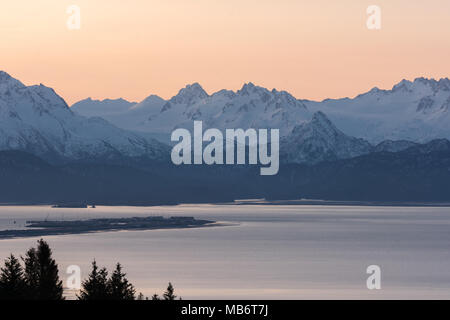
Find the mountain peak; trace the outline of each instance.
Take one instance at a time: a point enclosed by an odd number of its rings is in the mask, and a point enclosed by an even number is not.
[[[364,154],[369,153],[371,149],[371,144],[364,140],[348,136],[338,129],[326,116],[323,112],[319,111],[314,113],[311,121],[300,124],[293,129],[290,135],[282,139],[280,149],[286,162],[301,163],[314,163],[332,160],[349,158]]]
[[[73,112],[68,107],[64,100],[51,88],[42,85],[25,86],[4,72],[0,72],[0,122],[8,126],[2,125],[0,144],[0,150],[19,150],[29,152],[53,161],[65,160],[105,158],[118,155],[129,156],[147,156],[151,158],[163,158],[167,152],[166,147],[147,137],[115,127],[105,120],[97,118],[88,119]],[[114,102],[124,104],[121,100],[94,101],[90,99],[83,101],[104,105],[107,109]]]
[[[244,95],[248,95],[253,92],[257,89],[261,89],[261,87],[256,86],[251,82],[247,82],[249,83],[245,83],[242,87],[237,93],[240,94]]]
[[[171,99],[172,102],[182,104],[191,104],[201,99],[207,98],[209,96],[199,83],[196,82],[192,84],[189,84],[184,88],[179,91],[178,94]]]
[[[318,131],[322,132],[324,131],[333,133],[329,135],[337,135],[334,133],[341,133],[322,111],[318,111],[313,114],[311,121],[306,122],[302,123],[294,127],[293,132],[292,130],[292,135],[296,135],[300,134],[303,135],[307,131]]]
[[[179,91],[185,93],[187,92],[194,93],[200,96],[208,96],[208,95],[201,85],[198,83],[196,82],[191,84],[185,85],[187,86]]]
[[[441,78],[437,80],[433,78],[429,78],[419,77],[414,80],[414,85],[420,84],[431,88],[433,92],[444,91],[450,91],[450,80],[447,78]]]
[[[7,72],[3,71],[0,70],[0,82],[5,81],[6,81],[12,78]]]
[[[296,99],[286,92],[282,91],[277,91],[275,88],[271,91],[264,87],[258,86],[250,82],[244,84],[242,88],[236,92],[237,95],[244,96],[257,95],[263,102],[267,102],[269,99],[274,98],[281,99],[290,100],[291,104]]]
[[[228,98],[229,99],[235,98],[236,94],[234,91],[230,90],[223,89],[221,90],[216,92],[211,96],[215,97],[219,97],[219,96]]]
[[[400,83],[395,84],[392,88],[393,93],[394,92],[402,90],[405,91],[409,91],[411,87],[412,83],[411,81],[404,79],[399,82]]]
[[[242,90],[247,89],[251,89],[255,87],[255,84],[251,82],[247,82],[249,83],[244,83],[244,84],[241,89]]]
[[[145,99],[140,102],[141,103],[151,103],[156,101],[161,102],[165,100],[163,99],[157,95],[153,94],[150,95],[145,98]]]
[[[387,90],[383,90],[375,86],[375,87],[372,88],[368,93],[376,94],[381,93],[383,93]]]
[[[136,102],[130,102],[122,98],[114,99],[109,99],[107,98],[102,100],[98,99],[93,99],[90,97],[83,100],[76,102],[69,108],[73,111],[77,112],[77,113],[86,117],[90,117],[109,116],[126,112],[130,108],[136,104]]]
[[[433,92],[436,92],[442,90],[446,91],[450,91],[450,80],[447,78],[442,78],[438,80],[431,78],[422,77],[418,77],[411,81],[404,79],[397,84],[393,86],[392,91],[395,92],[401,90],[406,91],[410,91],[415,90],[421,87],[427,87],[431,88]]]
[[[21,88],[26,86],[18,80],[9,75],[7,72],[1,71],[0,72],[0,92],[10,89],[10,88],[14,87]]]
[[[326,115],[321,111],[318,111],[314,113],[311,121],[313,123],[324,123],[328,125],[333,125]]]
[[[185,89],[188,89],[193,91],[204,92],[206,95],[206,93],[202,87],[198,82],[197,82],[190,84],[186,85]]]

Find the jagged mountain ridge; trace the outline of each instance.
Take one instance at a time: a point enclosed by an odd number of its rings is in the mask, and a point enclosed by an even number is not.
[[[86,118],[78,115],[93,107],[89,112],[114,119],[131,129],[148,128],[142,131],[160,134],[159,140],[169,143],[171,131],[178,127],[191,128],[194,120],[202,120],[205,128],[212,127],[221,129],[232,128],[280,128],[282,140],[281,152],[283,161],[299,163],[314,163],[349,158],[368,153],[384,151],[394,152],[403,150],[413,145],[414,141],[427,139],[387,141],[367,137],[361,139],[347,133],[353,129],[348,123],[353,118],[358,130],[369,135],[377,125],[378,120],[385,126],[396,124],[396,129],[386,133],[388,137],[403,130],[398,121],[385,121],[394,102],[410,100],[418,103],[412,106],[404,103],[394,110],[400,119],[410,119],[402,114],[408,112],[425,118],[414,121],[422,129],[412,128],[408,129],[418,134],[425,130],[427,134],[422,137],[432,137],[438,130],[445,139],[445,128],[433,123],[434,131],[427,132],[424,119],[436,119],[441,122],[446,119],[450,88],[450,81],[446,79],[436,80],[420,78],[412,82],[404,80],[389,90],[374,89],[353,99],[328,100],[318,103],[297,100],[287,92],[267,89],[247,83],[238,92],[223,90],[210,95],[197,83],[185,87],[168,102],[153,94],[140,103],[131,103],[122,99],[97,101],[88,99],[74,105],[72,110],[53,90],[42,85],[28,87],[3,72],[0,77],[0,120],[3,125],[0,130],[0,149],[24,150],[43,157],[57,156],[72,159],[112,157],[120,155],[134,157],[143,155],[152,158],[167,158],[169,154],[168,147],[153,140],[148,133],[136,134],[113,126],[99,117]],[[377,106],[361,104],[364,99],[368,101],[379,101]],[[320,107],[328,112],[311,112]],[[349,107],[341,106],[344,101]],[[343,126],[336,125],[340,121]]]
[[[155,95],[151,95],[139,103],[127,101],[123,99],[114,99],[94,100],[90,98],[82,100],[74,104],[70,108],[71,110],[79,114],[87,117],[91,117],[95,116],[103,118],[109,122],[119,127],[127,130],[145,132],[151,131],[151,126],[150,128],[146,125],[149,115],[153,113],[155,109],[159,111],[166,102],[165,100]]]
[[[281,139],[280,149],[281,153],[280,157],[282,162],[287,163],[312,164],[328,161],[329,162],[344,159],[348,159],[372,153],[387,152],[394,153],[403,151],[414,147],[415,152],[420,149],[421,144],[406,140],[396,140],[398,141],[387,140],[375,145],[364,139],[360,138],[356,138],[345,134],[334,125],[324,113],[318,111],[313,116],[312,120],[304,123],[294,128],[291,134]],[[444,139],[435,139],[428,143],[423,145],[423,153],[432,152],[435,148],[441,151],[448,148],[448,140]]]
[[[288,163],[316,163],[324,161],[330,161],[355,157],[364,154],[370,153],[373,149],[372,145],[364,139],[356,138],[345,135],[342,131],[338,130],[326,116],[321,112],[316,112],[311,121],[295,127],[290,135],[282,139],[280,147],[282,161]]]
[[[385,140],[407,140],[417,142],[425,142],[438,138],[450,138],[450,81],[447,77],[439,80],[421,78],[417,78],[413,81],[404,80],[393,86],[391,90],[383,90],[375,88],[352,99],[348,98],[338,99],[328,99],[320,102],[308,101],[303,101],[311,111],[322,111],[329,117],[334,124],[347,134],[365,139],[373,143],[379,143]]]
[[[286,91],[269,90],[250,83],[246,84],[239,91],[222,90],[210,95],[197,83],[185,87],[176,95],[167,101],[153,95],[134,106],[114,119],[103,116],[118,126],[128,129],[163,134],[167,136],[175,127],[191,127],[193,120],[203,120],[206,127],[225,128],[280,128],[282,137],[289,135],[295,127],[310,120],[315,112],[321,111],[345,134],[359,138],[363,138],[375,145],[385,140],[406,140],[416,142],[424,142],[439,138],[450,138],[450,81],[447,77],[437,80],[417,77],[414,81],[402,80],[389,90],[375,88],[354,98],[328,99],[321,101],[298,100]],[[142,112],[136,117],[134,109],[139,108]]]
[[[202,120],[204,128],[216,128],[223,130],[230,128],[275,128],[280,129],[280,135],[287,135],[295,125],[310,119],[311,115],[304,105],[286,92],[274,90],[270,91],[264,88],[256,86],[251,83],[246,84],[237,92],[226,90],[222,90],[211,95],[207,94],[199,84],[195,83],[184,88],[179,93],[164,104],[160,110],[154,109],[152,114],[150,114],[145,124],[154,130],[162,132],[170,132],[177,127],[191,128],[194,120]]]
[[[239,91],[222,90],[209,95],[197,82],[180,90],[177,95],[166,101],[154,95],[133,106],[119,117],[115,118],[105,115],[106,119],[110,120],[118,126],[133,130],[170,135],[173,130],[180,127],[191,128],[194,120],[202,120],[205,128],[217,128],[223,130],[227,128],[279,128],[282,135],[286,135],[299,123],[310,120],[312,115],[302,103],[285,91],[269,90],[250,83],[244,84]],[[135,110],[144,110],[148,113],[142,112],[139,119],[134,117]],[[77,109],[77,103],[72,107]]]
[[[154,159],[162,159],[166,154],[167,148],[159,142],[145,138],[137,134],[115,127],[100,117],[86,118],[72,112],[64,100],[56,94],[54,90],[43,85],[33,86],[26,86],[5,72],[0,72],[0,150],[18,150],[27,151],[47,159],[70,159],[75,160],[97,158],[105,158],[123,155],[130,157],[144,156]]]

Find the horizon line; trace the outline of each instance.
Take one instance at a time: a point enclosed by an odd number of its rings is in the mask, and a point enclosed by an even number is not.
[[[165,98],[155,93],[152,93],[148,95],[143,99],[137,102],[122,96],[115,98],[93,98],[90,96],[75,102],[70,105],[66,102],[69,108],[82,101],[89,100],[101,102],[105,102],[107,100],[115,101],[119,100],[123,100],[129,103],[138,104],[142,102],[148,98],[153,96],[161,99],[167,101],[177,96],[184,89],[197,85],[205,92],[208,97],[211,97],[219,92],[226,91],[232,92],[235,94],[244,89],[244,87],[249,86],[264,89],[270,92],[286,92],[298,101],[319,102],[323,102],[329,100],[333,100],[354,99],[362,95],[369,93],[374,90],[385,91],[392,91],[395,87],[403,82],[413,83],[420,80],[440,82],[441,81],[450,81],[450,77],[442,77],[438,79],[433,77],[417,76],[412,80],[404,78],[399,81],[394,83],[391,88],[379,88],[378,86],[374,86],[370,89],[364,92],[362,92],[353,96],[330,97],[320,100],[304,98],[298,98],[293,94],[286,90],[274,88],[270,89],[266,87],[258,85],[251,81],[246,82],[244,81],[240,89],[235,90],[223,88],[209,94],[200,83],[196,81],[194,82],[188,83],[177,91],[177,93],[167,98]],[[48,86],[43,83],[26,85],[20,79],[16,78],[9,73],[3,70],[0,70],[0,74],[4,73],[10,77],[18,81],[27,87],[43,85],[56,91],[57,90],[53,87]],[[66,100],[63,96],[57,93],[65,102]]]

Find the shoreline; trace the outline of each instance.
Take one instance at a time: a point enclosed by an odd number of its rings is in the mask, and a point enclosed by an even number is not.
[[[125,206],[134,207],[170,207],[182,205],[265,205],[302,205],[309,206],[313,205],[320,206],[351,206],[396,207],[450,207],[450,202],[429,202],[391,201],[371,201],[359,200],[355,201],[339,200],[304,199],[282,200],[250,199],[238,199],[228,202],[180,202],[182,203],[137,204],[121,203],[123,204],[93,203],[96,206],[100,206],[121,207]],[[0,203],[0,207],[15,206],[54,206],[54,203],[28,203],[14,202],[12,203]],[[81,209],[85,209],[84,207],[70,206],[65,207],[56,207],[69,209],[74,208]]]
[[[173,217],[169,218],[157,217],[146,217],[144,218],[136,217],[130,218],[111,218],[63,221],[27,221],[27,229],[12,229],[0,231],[0,240],[50,236],[101,233],[107,232],[130,231],[162,230],[166,229],[187,229],[226,226],[231,224],[208,220],[198,220],[191,217]]]
[[[232,204],[241,205],[286,205],[325,206],[353,206],[388,207],[450,207],[450,202],[419,202],[385,201],[353,201],[323,200],[306,199],[302,200],[237,200]]]

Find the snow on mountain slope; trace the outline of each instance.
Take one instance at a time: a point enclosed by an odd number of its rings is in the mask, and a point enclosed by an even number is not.
[[[167,152],[166,147],[157,141],[147,139],[134,133],[117,128],[101,118],[86,118],[76,114],[70,110],[64,100],[51,89],[42,85],[36,86],[26,86],[6,73],[0,71],[0,151],[9,149],[27,151],[45,158],[54,158],[81,159],[101,157],[107,157],[115,155],[140,156],[144,155],[154,159],[163,158]]]
[[[296,126],[293,130],[291,134],[281,140],[280,150],[281,152],[280,157],[283,162],[292,163],[302,163],[313,164],[324,161],[333,161],[333,160],[350,158],[369,153],[372,151],[372,145],[365,140],[348,136],[343,133],[333,125],[329,119],[322,112],[318,112],[313,115],[312,121]]]
[[[327,116],[327,127],[333,127],[333,134],[327,135],[324,131],[313,139],[319,139],[310,145],[312,154],[320,149],[326,153],[317,158],[339,158],[363,152],[367,148],[351,139],[351,137],[361,138],[377,146],[371,151],[401,151],[416,142],[425,142],[439,138],[450,138],[450,80],[446,78],[439,80],[418,78],[413,81],[403,80],[397,84],[390,90],[373,89],[352,99],[328,99],[321,102],[298,100],[285,91],[269,90],[250,83],[246,84],[238,91],[222,90],[210,95],[197,83],[185,87],[175,96],[167,101],[156,96],[152,96],[120,113],[101,115],[119,127],[131,130],[140,131],[165,143],[170,143],[170,133],[177,127],[192,129],[193,120],[202,120],[205,128],[217,128],[223,130],[229,128],[273,128],[280,129],[280,137],[286,137],[284,144],[292,143],[286,154],[293,159],[301,160],[312,156],[306,154],[306,148],[294,145],[303,142],[311,143],[311,132],[317,133],[317,122],[320,117],[316,115],[311,124],[312,114],[320,111]],[[336,143],[342,151],[331,147]],[[297,150],[298,156],[289,150]]]
[[[71,106],[71,110],[83,116],[88,117],[102,117],[106,119],[109,116],[125,113],[137,103],[133,102],[130,102],[123,99],[113,99],[95,100],[88,98],[78,102]]]
[[[192,130],[193,120],[202,120],[205,128],[217,128],[223,130],[227,128],[280,128],[282,136],[288,134],[294,126],[311,119],[311,114],[302,103],[285,91],[269,90],[250,83],[246,84],[238,92],[223,90],[210,95],[196,82],[180,90],[178,94],[167,101],[155,96],[151,96],[120,114],[107,114],[99,115],[116,125],[126,129],[146,132],[163,136],[169,141],[172,130],[181,126]],[[86,102],[82,101],[71,107],[76,110],[78,105]]]
[[[384,140],[397,140],[401,139],[422,142],[437,138],[450,138],[450,80],[446,78],[438,80],[418,78],[413,81],[402,80],[390,90],[382,90],[375,88],[352,99],[347,98],[334,100],[328,99],[321,102],[302,101],[311,111],[322,111],[346,134],[366,139],[373,143],[378,143]]]
[[[127,130],[145,132],[152,131],[148,126],[147,121],[149,115],[159,111],[166,102],[165,100],[155,95],[151,95],[139,103],[131,102],[121,99],[114,100],[106,99],[101,101],[89,99],[82,100],[72,105],[70,108],[74,112],[83,116],[90,117],[94,116],[101,117],[111,123],[119,127]],[[146,136],[152,136],[147,134],[146,134]]]
[[[285,91],[269,90],[250,83],[246,84],[237,92],[226,90],[222,90],[211,95],[207,94],[199,84],[195,83],[184,88],[175,96],[165,103],[158,112],[154,111],[149,117],[146,123],[150,131],[171,132],[174,128],[181,127],[191,128],[194,120],[202,120],[205,128],[217,128],[223,130],[227,128],[279,128],[281,135],[286,135],[297,125],[311,118],[311,114],[303,104]]]
[[[205,128],[212,127],[221,129],[232,128],[279,128],[282,137],[290,134],[293,128],[311,119],[314,112],[321,111],[341,130],[348,135],[365,139],[374,144],[387,140],[405,140],[417,142],[424,142],[438,138],[450,138],[450,82],[448,78],[438,80],[422,78],[418,78],[413,81],[403,80],[397,84],[390,90],[373,89],[352,99],[328,99],[321,102],[298,100],[285,91],[269,90],[250,83],[246,84],[239,91],[222,90],[210,95],[197,83],[185,87],[175,96],[167,101],[155,96],[151,96],[143,101],[130,107],[126,111],[119,114],[98,114],[121,128],[150,133],[154,136],[158,135],[167,143],[171,133],[175,128],[182,127],[192,129],[193,120],[202,120]]]

